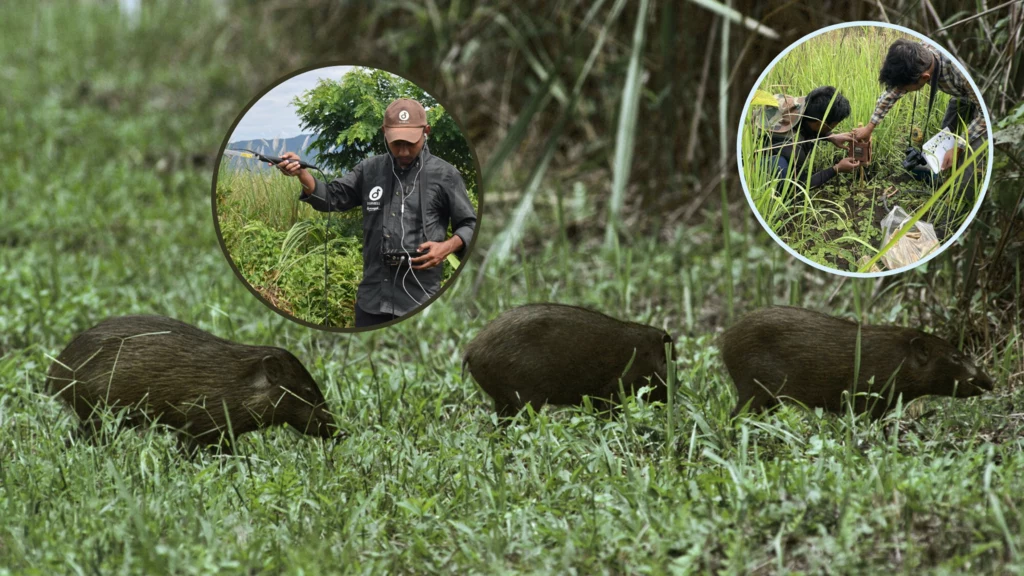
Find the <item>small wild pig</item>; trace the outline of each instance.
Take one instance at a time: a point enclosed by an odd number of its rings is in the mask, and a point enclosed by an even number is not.
[[[791,307],[770,307],[751,312],[721,335],[719,343],[724,362],[737,389],[738,401],[733,416],[750,400],[750,411],[761,411],[776,404],[781,397],[788,397],[811,408],[820,407],[831,412],[841,412],[843,391],[878,393],[882,398],[864,395],[851,396],[855,413],[870,411],[873,418],[879,418],[895,404],[901,394],[905,403],[925,395],[960,397],[975,396],[993,388],[992,380],[945,340],[918,330],[894,326],[861,326],[859,378],[854,389],[854,375],[857,323],[804,309]],[[886,386],[891,377],[894,386],[891,392]]]
[[[654,389],[649,396],[651,400],[666,401],[667,391],[664,381],[666,370],[665,345],[673,340],[665,331],[646,325],[621,321],[588,309],[558,304],[529,304],[504,312],[484,328],[466,348],[463,365],[485,392],[493,398],[495,410],[500,417],[513,416],[529,402],[537,411],[546,403],[561,405],[581,404],[584,395],[591,396],[599,406],[608,407],[606,400],[618,398],[620,376],[625,392],[646,385],[648,377]],[[636,352],[628,373],[622,373]]]
[[[80,433],[90,435],[95,425],[95,412],[107,408],[130,408],[126,423],[133,426],[152,421],[178,429],[181,446],[191,452],[197,446],[225,445],[229,428],[236,436],[267,426],[286,423],[303,433],[327,438],[334,433],[334,423],[318,385],[297,358],[282,348],[238,344],[212,335],[180,321],[160,316],[124,316],[107,319],[75,337],[50,366],[47,386],[77,413],[82,422]]]

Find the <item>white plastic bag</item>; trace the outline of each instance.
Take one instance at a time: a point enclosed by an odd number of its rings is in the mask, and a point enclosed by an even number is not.
[[[914,264],[939,247],[939,242],[932,225],[919,219],[911,228],[891,249],[882,256],[882,261],[886,267],[892,270]],[[882,221],[883,240],[882,247],[888,244],[891,239],[911,217],[898,204],[889,213]]]

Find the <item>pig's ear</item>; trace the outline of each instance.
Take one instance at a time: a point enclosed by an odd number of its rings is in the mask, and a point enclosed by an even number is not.
[[[260,362],[261,368],[260,373],[267,386],[280,385],[284,378],[284,367],[280,359],[271,355],[267,355],[262,358]]]
[[[665,353],[664,349],[666,344],[670,345],[669,352],[669,360],[675,359],[675,354],[674,339],[667,332],[663,334],[662,341],[662,346],[659,355],[663,357]]]
[[[927,345],[923,337],[915,337],[910,340],[910,358],[912,366],[919,367],[927,365],[929,357],[929,353]]]

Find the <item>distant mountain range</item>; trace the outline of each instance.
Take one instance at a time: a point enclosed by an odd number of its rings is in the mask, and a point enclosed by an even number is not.
[[[235,141],[228,144],[227,148],[238,150],[247,149],[264,155],[279,156],[286,152],[294,152],[305,162],[318,165],[318,158],[315,152],[309,146],[316,140],[316,134],[303,134],[290,138],[260,139]],[[257,165],[267,169],[271,167],[256,160],[235,157],[224,155],[223,160],[229,167],[248,168],[252,165]]]

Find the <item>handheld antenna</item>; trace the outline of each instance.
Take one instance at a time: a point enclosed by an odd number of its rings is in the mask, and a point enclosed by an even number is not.
[[[914,118],[916,114],[917,99],[918,95],[915,91],[914,102],[912,109],[912,113],[910,125],[908,129],[908,148],[913,148],[913,138]]]

